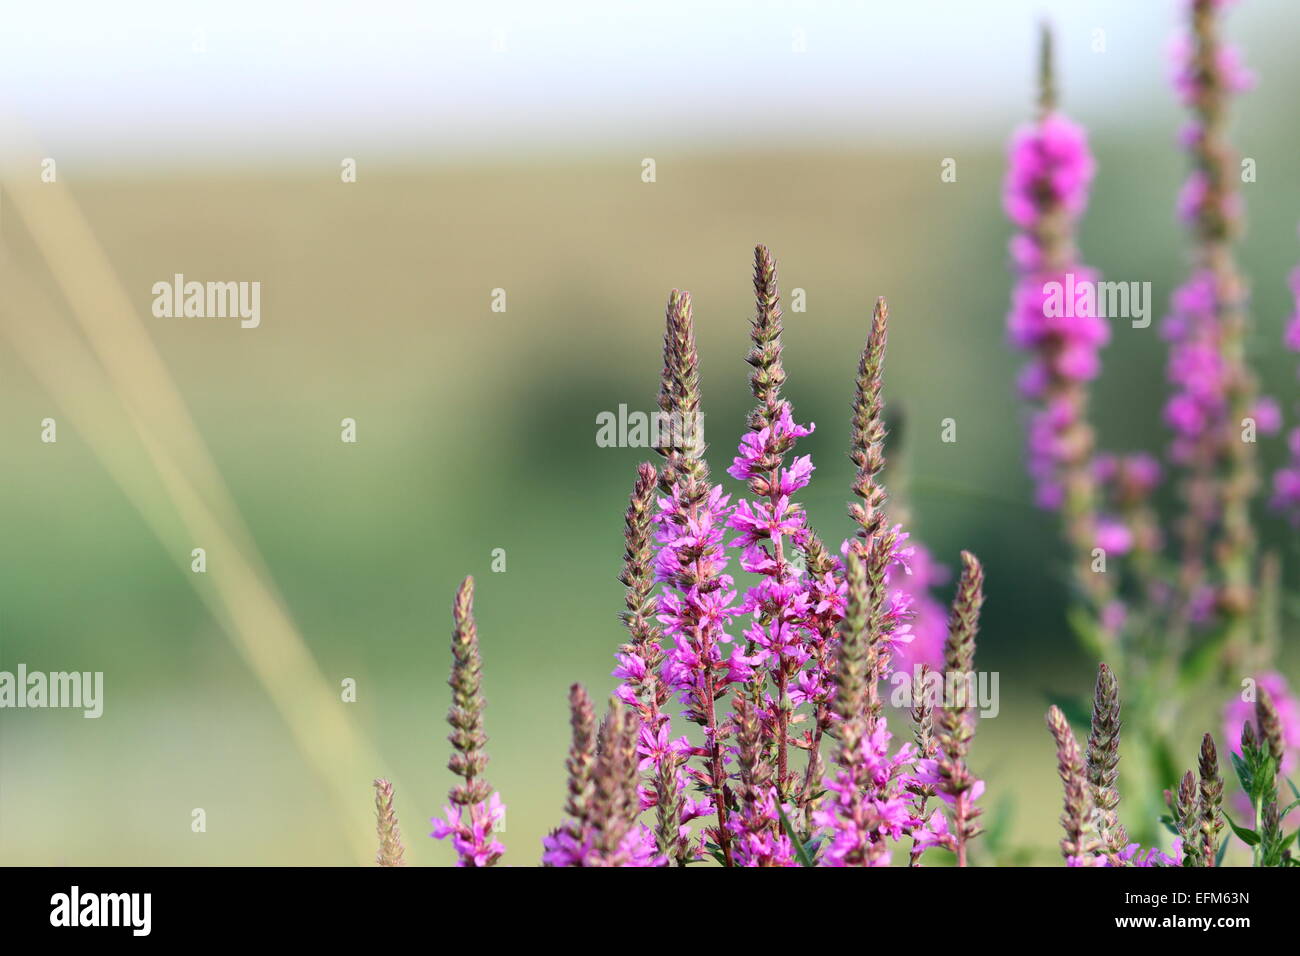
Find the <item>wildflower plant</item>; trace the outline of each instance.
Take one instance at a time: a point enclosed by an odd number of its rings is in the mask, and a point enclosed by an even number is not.
[[[984,783],[972,767],[977,725],[975,651],[985,591],[982,562],[966,551],[945,624],[930,593],[935,562],[905,528],[906,512],[885,490],[887,431],[883,391],[890,308],[878,298],[866,328],[850,409],[850,532],[836,547],[812,528],[801,500],[817,469],[798,443],[813,432],[787,398],[777,260],[760,244],[752,260],[755,308],[746,363],[754,403],[723,482],[715,480],[699,438],[703,401],[692,296],[676,289],[668,296],[658,410],[675,428],[660,429],[659,462],[638,465],[623,522],[624,641],[613,654],[615,687],[602,716],[580,684],[570,689],[571,734],[562,818],[544,839],[539,862],[550,867],[670,867],[711,861],[725,867],[968,865],[979,856]],[[1269,664],[1276,642],[1277,555],[1261,552],[1250,511],[1257,491],[1255,451],[1239,430],[1279,417],[1258,390],[1245,358],[1249,306],[1233,248],[1243,217],[1225,132],[1227,104],[1250,82],[1237,55],[1219,39],[1223,0],[1188,0],[1189,34],[1176,53],[1176,88],[1194,119],[1182,138],[1193,169],[1177,205],[1192,237],[1192,272],[1175,293],[1166,327],[1172,392],[1163,414],[1173,433],[1163,464],[1151,452],[1099,453],[1089,416],[1089,395],[1112,331],[1095,297],[1053,308],[1054,288],[1092,287],[1099,274],[1084,264],[1076,236],[1097,169],[1085,130],[1059,111],[1049,34],[1043,30],[1036,117],[1013,137],[1003,199],[1016,231],[1010,247],[1016,278],[1007,328],[1027,359],[1019,388],[1030,405],[1027,458],[1038,504],[1060,512],[1076,601],[1069,620],[1101,663],[1078,738],[1067,707],[1053,706],[1046,715],[1063,792],[1061,856],[1067,865],[1089,867],[1218,866],[1235,835],[1260,866],[1296,865],[1296,834],[1286,820],[1300,800],[1287,778],[1300,753],[1300,712]],[[505,809],[487,782],[481,664],[468,577],[453,601],[451,769],[460,779],[432,836],[451,840],[461,866],[494,866],[506,851],[493,835]],[[1235,702],[1227,710],[1229,757],[1247,806],[1239,824],[1212,735],[1203,735],[1195,764],[1178,778],[1172,756],[1183,700],[1215,678],[1257,676],[1260,694],[1247,713]],[[403,862],[389,785],[376,781],[381,865]],[[1166,529],[1154,499],[1165,471],[1177,476],[1181,513]],[[1275,477],[1273,504],[1296,515],[1299,484],[1294,460]],[[883,706],[881,682],[911,688],[910,727]],[[1300,318],[1287,328],[1287,345],[1300,351]]]
[[[1049,30],[1042,32],[1037,116],[1011,138],[1003,206],[1016,230],[1009,249],[1016,278],[1007,325],[1011,342],[1029,357],[1019,387],[1029,405],[1027,465],[1039,505],[1059,512],[1069,553],[1073,601],[1067,616],[1087,652],[1104,661],[1087,749],[1088,799],[1106,858],[1116,861],[1125,846],[1117,809],[1118,684],[1126,687],[1126,772],[1136,784],[1132,820],[1135,834],[1153,840],[1161,787],[1171,787],[1173,816],[1187,858],[1212,861],[1217,853],[1219,820],[1206,818],[1206,801],[1222,802],[1222,780],[1210,773],[1217,756],[1212,740],[1203,751],[1201,782],[1172,779],[1173,754],[1187,705],[1207,692],[1227,696],[1238,682],[1251,686],[1267,673],[1286,700],[1285,682],[1269,669],[1277,647],[1279,555],[1261,548],[1254,515],[1261,500],[1256,436],[1277,432],[1281,417],[1277,403],[1261,394],[1246,355],[1252,329],[1247,283],[1235,254],[1244,221],[1240,166],[1227,135],[1232,102],[1254,82],[1240,55],[1223,37],[1227,0],[1186,0],[1184,31],[1173,48],[1173,86],[1190,119],[1178,138],[1191,168],[1175,204],[1190,239],[1190,271],[1172,295],[1164,324],[1170,392],[1161,417],[1172,433],[1165,453],[1099,451],[1088,408],[1089,388],[1101,373],[1101,352],[1112,336],[1111,316],[1102,312],[1097,271],[1083,265],[1077,235],[1098,168],[1083,128],[1060,112]],[[1290,435],[1292,458],[1274,476],[1271,506],[1295,518],[1298,429]],[[1071,811],[1078,809],[1071,751],[1058,721],[1051,721]],[[1167,475],[1177,504],[1175,514],[1162,516],[1155,497]],[[1300,326],[1293,319],[1286,332],[1287,347],[1300,350]],[[1061,714],[1079,715],[1086,707],[1064,700]],[[1065,309],[1052,297],[1065,289]]]
[[[852,406],[849,453],[856,470],[848,513],[856,530],[833,552],[812,529],[796,495],[811,482],[815,465],[795,447],[815,426],[800,424],[785,397],[777,261],[762,244],[754,255],[755,312],[747,361],[755,404],[727,474],[744,489],[735,492],[712,480],[704,449],[678,440],[691,429],[663,432],[662,463],[638,466],[624,521],[625,642],[614,653],[616,686],[602,721],[581,685],[570,688],[571,727],[564,818],[543,841],[541,861],[546,866],[682,866],[701,861],[744,867],[879,866],[899,857],[916,866],[931,848],[947,850],[958,867],[968,865],[983,786],[967,765],[975,731],[972,693],[916,706],[916,744],[894,741],[880,690],[913,637],[914,590],[903,586],[916,546],[886,512],[883,378],[889,311],[878,299],[867,329]],[[450,769],[464,780],[452,789],[445,819],[435,819],[433,837],[451,840],[462,866],[492,866],[505,852],[492,830],[505,810],[483,776],[486,760],[479,648],[472,610],[473,582],[467,578],[454,600]],[[659,410],[674,421],[699,421],[703,403],[691,296],[675,289],[668,299]],[[963,554],[963,572],[950,618],[939,677],[955,688],[973,688],[975,639],[983,596],[981,567],[973,555]],[[734,566],[755,583],[742,589],[731,575]],[[385,809],[380,805],[380,836],[387,841]]]

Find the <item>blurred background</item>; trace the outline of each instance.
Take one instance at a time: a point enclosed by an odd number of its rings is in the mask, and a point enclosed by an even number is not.
[[[787,390],[819,470],[802,500],[828,542],[848,534],[848,408],[873,297],[893,307],[886,399],[905,424],[890,456],[904,468],[914,533],[951,569],[962,547],[980,554],[989,576],[978,666],[1001,673],[1001,714],[981,724],[971,762],[988,783],[987,813],[1006,825],[1002,863],[1056,860],[1058,783],[1043,716],[1049,692],[1084,692],[1095,674],[1065,625],[1063,557],[1054,517],[1033,508],[1021,461],[1023,421],[1003,326],[1010,285],[1000,193],[1005,139],[1032,110],[1038,20],[1056,26],[1062,108],[1089,127],[1100,169],[1082,236],[1083,258],[1110,279],[1152,282],[1156,323],[1143,331],[1118,323],[1093,400],[1103,446],[1163,449],[1161,314],[1186,265],[1186,240],[1171,211],[1186,166],[1174,142],[1183,118],[1166,80],[1181,3],[877,2],[254,3],[171,3],[12,5],[0,41],[0,230],[4,246],[0,516],[0,669],[104,671],[105,708],[97,721],[70,710],[0,711],[0,862],[11,864],[351,864],[373,854],[372,776],[392,777],[411,864],[447,864],[451,852],[425,835],[450,783],[445,740],[450,597],[463,574],[476,575],[493,782],[508,805],[505,864],[532,865],[562,808],[569,683],[607,694],[620,630],[621,516],[642,449],[596,447],[598,413],[654,406],[665,299],[674,286],[694,293],[713,472],[721,477],[751,406],[745,365],[754,243],[774,249],[786,298]],[[1295,356],[1280,349],[1300,208],[1295,4],[1253,0],[1232,11],[1228,27],[1260,81],[1236,112],[1236,146],[1258,164],[1240,261],[1253,282],[1257,369],[1295,423]],[[154,318],[152,284],[179,273],[194,279],[262,283],[262,326],[243,330],[235,320]],[[1288,528],[1269,518],[1260,533],[1284,551],[1293,604],[1300,559]],[[1219,730],[1224,696],[1202,701],[1181,753],[1188,764],[1201,729]],[[207,548],[209,574],[191,574],[191,548]],[[1283,669],[1296,681],[1295,617]],[[1282,439],[1264,438],[1265,464],[1282,459]],[[957,419],[958,442],[940,443],[940,420]],[[43,418],[58,420],[58,443],[39,441]],[[341,419],[356,419],[357,443],[340,442]],[[956,160],[956,182],[940,181],[942,160]],[[56,160],[56,182],[42,182],[42,159]],[[806,312],[789,310],[793,289],[805,290]]]

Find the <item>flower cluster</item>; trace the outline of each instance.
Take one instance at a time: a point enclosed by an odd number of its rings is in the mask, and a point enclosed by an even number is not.
[[[1006,213],[1021,230],[1011,241],[1011,254],[1021,274],[1015,285],[1007,325],[1012,342],[1032,357],[1019,378],[1022,395],[1038,404],[1029,425],[1028,451],[1030,472],[1037,486],[1037,499],[1043,507],[1056,508],[1064,504],[1071,481],[1091,450],[1086,424],[1086,384],[1100,372],[1099,350],[1109,340],[1109,326],[1096,313],[1095,302],[1080,293],[1096,280],[1095,272],[1077,263],[1070,236],[1072,225],[1085,209],[1095,167],[1083,129],[1055,111],[1046,111],[1037,122],[1018,131],[1012,139],[1004,198]]]
[[[883,298],[876,303],[858,371],[850,453],[857,470],[849,512],[857,531],[834,553],[824,546],[794,497],[814,476],[812,457],[793,455],[797,441],[811,434],[782,396],[781,327],[775,261],[762,245],[755,252],[756,311],[749,362],[756,405],[728,473],[750,493],[737,501],[711,479],[700,449],[662,446],[663,466],[640,465],[624,521],[625,626],[629,637],[616,653],[618,684],[599,727],[590,699],[580,684],[570,688],[571,731],[565,820],[542,841],[544,866],[682,866],[710,857],[725,866],[757,867],[883,865],[895,844],[910,836],[912,865],[933,847],[951,851],[964,867],[984,785],[965,766],[974,729],[970,701],[947,702],[939,709],[934,746],[893,745],[879,689],[916,640],[912,620],[919,605],[935,620],[942,616],[928,589],[940,572],[885,510],[883,376],[888,310]],[[466,780],[453,791],[445,820],[435,821],[434,837],[451,840],[462,866],[490,866],[505,852],[492,836],[505,810],[485,782],[477,636],[472,614],[472,582],[466,579],[453,608],[452,769]],[[698,420],[701,393],[690,295],[674,291],[668,303],[660,409],[677,420]],[[964,680],[973,677],[974,637],[983,588],[977,562],[968,554],[950,625],[942,634],[927,624],[923,659]],[[753,582],[740,598],[728,567],[732,551]],[[922,815],[917,793],[937,794],[947,802]],[[928,739],[936,716],[929,709],[918,720],[917,739]],[[828,739],[835,742],[835,768],[828,775],[822,753]],[[672,729],[676,716],[698,727],[696,739]],[[380,804],[381,840],[396,825]],[[738,617],[748,618],[739,641],[728,630]],[[641,818],[654,810],[653,827]]]
[[[454,804],[445,808],[445,819],[432,818],[432,836],[438,840],[450,839],[458,855],[458,866],[469,867],[485,867],[493,865],[505,852],[504,846],[493,837],[493,833],[504,823],[505,809],[498,794],[493,793],[488,800],[469,806],[467,818],[460,808]]]
[[[888,531],[873,539],[865,549],[850,548],[846,554],[849,601],[842,628],[836,670],[837,682],[835,704],[840,745],[837,755],[838,770],[826,782],[827,802],[813,814],[813,820],[830,837],[823,861],[830,866],[878,866],[890,863],[890,846],[922,823],[911,815],[907,774],[917,758],[910,745],[905,743],[893,757],[889,752],[891,737],[874,698],[881,642],[879,593],[883,585],[885,568],[894,560],[895,536]]]
[[[578,867],[652,867],[665,865],[667,857],[662,854],[654,833],[637,820],[642,809],[638,788],[638,717],[615,697],[598,733],[591,704],[581,684],[572,686],[570,693],[572,741],[568,763],[569,791],[565,809],[569,819],[544,839],[542,861],[545,866]]]
[[[1094,649],[1104,650],[1114,643],[1114,621],[1125,613],[1109,577],[1093,573],[1089,562],[1098,549],[1105,553],[1128,544],[1115,517],[1099,513],[1100,495],[1093,467],[1094,435],[1088,417],[1089,383],[1100,374],[1100,352],[1110,339],[1110,327],[1100,312],[1096,272],[1081,263],[1075,240],[1077,224],[1085,210],[1096,167],[1084,129],[1061,114],[1057,107],[1050,32],[1044,27],[1041,37],[1038,115],[1035,122],[1018,130],[1011,139],[1003,198],[1004,209],[1017,230],[1009,242],[1016,275],[1007,325],[1011,343],[1031,356],[1020,376],[1018,389],[1031,406],[1026,443],[1027,468],[1039,507],[1060,511],[1072,558],[1072,579],[1096,621]]]
[[[948,568],[938,563],[928,548],[915,542],[906,558],[906,567],[900,564],[897,569],[903,573],[891,572],[889,584],[897,593],[897,605],[909,608],[911,618],[907,633],[908,641],[895,643],[891,650],[891,661],[896,669],[911,673],[918,667],[925,666],[941,670],[943,666],[944,643],[947,637],[946,607],[934,597],[933,590],[945,584],[950,576]]]
[[[1238,49],[1230,44],[1220,44],[1212,51],[1199,51],[1193,35],[1180,35],[1171,43],[1172,83],[1183,106],[1194,107],[1220,90],[1235,94],[1250,90],[1254,86],[1255,76],[1245,65]],[[1213,16],[1235,0],[1190,0],[1189,4],[1194,18]],[[1183,139],[1192,138],[1194,134],[1189,130],[1183,133]]]
[[[1162,472],[1159,462],[1151,455],[1140,452],[1128,455],[1099,454],[1094,460],[1093,471],[1102,509],[1098,514],[1096,526],[1096,544],[1110,555],[1123,556],[1136,552],[1148,555],[1158,554],[1164,545],[1163,534],[1151,511],[1151,497],[1159,484]]]
[[[1170,343],[1168,376],[1175,389],[1165,406],[1164,417],[1175,436],[1171,454],[1176,462],[1187,463],[1209,442],[1208,455],[1218,455],[1228,427],[1228,396],[1227,369],[1220,349],[1214,276],[1206,270],[1195,274],[1173,293],[1170,314],[1165,321],[1163,334]]]
[[[904,791],[908,769],[916,758],[911,744],[904,744],[891,756],[889,746],[892,738],[883,719],[878,719],[859,740],[856,754],[846,758],[845,766],[825,783],[831,797],[826,806],[814,813],[814,821],[830,833],[830,841],[825,851],[825,866],[886,865],[890,863],[890,845],[901,840],[905,834],[916,832],[922,823],[911,815],[910,804]],[[947,821],[939,814],[924,831],[923,845],[943,845],[939,835],[947,836]]]
[[[751,784],[750,809],[785,801],[793,788],[788,760],[791,724],[798,701],[825,697],[824,688],[798,681],[805,676],[804,666],[821,653],[816,607],[822,602],[815,597],[806,573],[791,560],[794,550],[807,554],[811,534],[803,508],[790,497],[810,483],[814,467],[808,454],[787,462],[798,440],[811,434],[815,427],[796,424],[790,404],[779,395],[785,375],[781,360],[781,313],[776,263],[766,246],[755,249],[754,282],[756,309],[751,331],[752,347],[747,359],[751,367],[750,386],[757,403],[749,418],[750,431],[743,436],[728,475],[746,483],[755,500],[739,500],[728,524],[738,535],[728,544],[739,549],[742,570],[761,576],[758,583],[746,591],[739,610],[752,616],[746,632],[748,660],[761,669],[748,690],[754,708],[745,712],[759,734],[752,744],[759,748],[764,737],[774,739],[776,756],[772,774],[760,774],[764,782],[756,791]]]
[[[1235,262],[1231,244],[1242,233],[1243,211],[1236,157],[1228,141],[1228,108],[1235,96],[1250,87],[1251,79],[1234,47],[1221,38],[1223,0],[1189,0],[1187,33],[1175,45],[1174,87],[1193,117],[1179,138],[1190,159],[1190,172],[1177,201],[1178,215],[1189,227],[1193,243],[1193,271],[1174,293],[1164,331],[1170,344],[1167,373],[1173,388],[1164,417],[1174,434],[1169,457],[1182,470],[1181,493],[1187,513],[1178,525],[1182,550],[1178,626],[1204,622],[1213,614],[1221,615],[1230,632],[1228,659],[1243,656],[1253,601],[1257,544],[1251,520],[1251,496],[1256,486],[1255,439],[1238,433],[1248,423],[1268,434],[1280,425],[1275,403],[1258,398],[1256,383],[1244,355],[1249,330],[1247,285]]]
[[[733,646],[729,654],[723,649],[733,640],[724,627],[737,613],[732,578],[723,572],[728,562],[722,546],[726,522],[730,515],[729,499],[720,486],[713,486],[704,500],[690,503],[681,486],[674,486],[668,497],[660,498],[657,519],[660,548],[656,562],[657,580],[674,585],[660,599],[658,619],[665,634],[675,642],[668,652],[664,676],[666,683],[677,691],[691,714],[702,718],[709,707],[708,696],[722,683],[748,680],[753,662]]]
[[[670,867],[712,860],[725,867],[878,866],[893,863],[899,846],[911,867],[939,850],[964,868],[979,853],[984,785],[969,761],[977,727],[975,649],[984,597],[984,567],[965,551],[949,614],[931,594],[945,573],[929,550],[909,538],[906,513],[886,496],[883,379],[889,312],[877,299],[857,369],[850,436],[852,532],[837,549],[822,542],[799,499],[817,470],[798,445],[813,432],[783,395],[782,325],[776,261],[764,245],[754,253],[755,312],[746,359],[754,405],[727,474],[744,492],[713,481],[698,437],[703,405],[691,296],[675,289],[669,296],[658,406],[679,428],[663,438],[661,466],[639,465],[624,521],[625,641],[615,653],[615,689],[601,721],[581,684],[570,688],[571,736],[562,822],[543,839],[542,864],[567,867]],[[1039,504],[1061,511],[1083,609],[1070,622],[1102,663],[1090,703],[1050,708],[1047,717],[1063,792],[1061,856],[1072,867],[1218,866],[1236,833],[1261,866],[1296,866],[1279,781],[1300,763],[1300,707],[1270,663],[1268,602],[1256,597],[1280,580],[1276,559],[1259,554],[1249,516],[1255,438],[1237,440],[1239,426],[1270,434],[1281,426],[1277,404],[1259,397],[1244,359],[1245,293],[1230,250],[1242,218],[1224,134],[1226,101],[1250,83],[1238,56],[1217,37],[1223,0],[1189,0],[1191,36],[1179,52],[1175,87],[1196,118],[1182,138],[1194,166],[1178,204],[1195,237],[1195,265],[1164,322],[1173,392],[1162,413],[1175,435],[1167,461],[1183,478],[1178,563],[1168,561],[1157,493],[1165,466],[1149,453],[1096,454],[1088,418],[1088,391],[1111,331],[1097,308],[1096,273],[1080,263],[1074,237],[1096,169],[1084,130],[1058,112],[1046,33],[1038,118],[1013,137],[1002,202],[1017,231],[1009,247],[1018,273],[1007,323],[1013,343],[1029,355],[1019,388],[1034,405],[1028,432],[1029,466]],[[461,778],[432,836],[450,841],[460,866],[489,867],[501,859],[504,806],[483,776],[487,762],[472,579],[464,580],[454,603],[450,769]],[[1227,792],[1215,740],[1204,734],[1195,765],[1174,782],[1168,701],[1217,665],[1223,673],[1258,673],[1257,695],[1230,704],[1224,718],[1241,797]],[[1122,725],[1127,744],[1171,790],[1127,797],[1122,824],[1119,768]],[[404,864],[391,785],[375,781],[380,865]],[[912,741],[896,742],[880,689],[911,680]],[[1274,504],[1300,518],[1300,433],[1291,434],[1292,461],[1275,477]],[[1298,304],[1285,341],[1300,352],[1300,269],[1291,280]],[[1091,705],[1084,745],[1067,718]],[[1224,636],[1194,641],[1194,629],[1214,619]],[[1155,820],[1164,821],[1174,838],[1156,846]],[[1244,817],[1229,829],[1225,801]],[[1131,696],[1121,721],[1120,680]]]
[[[755,706],[742,695],[738,695],[733,704],[737,741],[735,751],[739,766],[738,782],[739,798],[738,813],[729,821],[734,865],[745,867],[790,867],[798,865],[793,842],[781,824],[781,815],[792,809],[781,805],[777,787],[772,784],[773,767],[763,759],[764,726]]]
[[[1235,697],[1226,705],[1224,713],[1224,737],[1233,743],[1233,753],[1241,757],[1240,741],[1246,724],[1255,716],[1257,695],[1261,690],[1269,696],[1278,717],[1282,747],[1279,766],[1280,773],[1289,777],[1300,764],[1300,704],[1291,693],[1285,677],[1276,672],[1269,672],[1260,675],[1254,682],[1254,694]]]

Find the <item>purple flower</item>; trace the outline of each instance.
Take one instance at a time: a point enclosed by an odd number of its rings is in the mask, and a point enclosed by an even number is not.
[[[458,856],[457,866],[464,867],[470,866],[485,867],[493,865],[505,852],[504,846],[493,838],[492,834],[499,824],[504,821],[505,809],[498,794],[494,792],[487,801],[472,805],[467,820],[460,806],[450,805],[444,808],[445,818],[432,818],[432,837],[441,840],[450,838]]]
[[[910,640],[893,648],[891,657],[894,667],[911,673],[917,665],[926,664],[938,671],[942,671],[944,645],[948,632],[948,608],[933,596],[931,588],[944,584],[949,577],[948,569],[936,563],[927,548],[919,544],[913,546],[908,560],[911,568],[911,574],[898,576],[898,591],[904,595],[911,612],[909,635]]]
[[[788,468],[783,464],[799,438],[810,435],[814,426],[802,427],[795,422],[789,402],[775,399],[773,404],[756,410],[751,431],[743,436],[729,475],[748,482],[758,501],[738,500],[727,525],[740,533],[729,545],[741,549],[740,565],[744,571],[764,577],[746,592],[740,609],[753,616],[753,624],[744,632],[754,653],[733,652],[729,677],[748,682],[756,666],[766,670],[756,716],[767,738],[775,740],[775,793],[787,793],[790,780],[787,756],[790,718],[800,703],[819,699],[816,687],[799,683],[803,666],[818,654],[818,621],[807,575],[789,562],[788,549],[808,547],[809,537],[805,512],[789,496],[809,483],[814,468],[810,456],[797,457]],[[735,821],[737,835],[748,834],[747,858],[764,860],[763,866],[789,857],[782,833],[758,819]],[[791,687],[801,687],[797,701]],[[752,806],[746,812],[757,813]]]
[[[1276,400],[1269,396],[1259,396],[1250,414],[1255,421],[1258,431],[1266,435],[1275,435],[1280,430],[1282,423],[1282,415],[1281,410]]]
[[[1161,468],[1154,456],[1146,453],[1139,453],[1127,457],[1124,462],[1123,473],[1128,479],[1136,493],[1143,495],[1150,494],[1159,483],[1161,476]]]
[[[1065,474],[1082,466],[1089,450],[1083,416],[1087,398],[1084,385],[1100,373],[1099,350],[1107,343],[1111,330],[1086,294],[1098,277],[1094,271],[1077,264],[1070,236],[1074,221],[1084,212],[1095,167],[1084,130],[1060,114],[1051,111],[1034,124],[1019,129],[1012,138],[1003,201],[1009,219],[1023,231],[1011,238],[1010,252],[1020,276],[1014,288],[1006,325],[1011,342],[1030,356],[1017,384],[1022,396],[1039,404],[1030,418],[1027,443],[1028,469],[1036,485],[1035,498],[1040,506],[1055,509],[1064,503]]]
[[[1180,190],[1176,202],[1176,211],[1179,218],[1186,222],[1193,222],[1199,218],[1205,206],[1206,199],[1209,193],[1208,178],[1203,171],[1198,170],[1190,174]]]
[[[798,865],[792,842],[780,825],[775,787],[764,787],[754,800],[747,800],[742,803],[740,812],[729,820],[729,828],[734,836],[732,846],[735,864],[744,867],[793,867]],[[792,814],[793,808],[786,806],[786,814]]]
[[[940,761],[933,759],[923,759],[917,761],[913,778],[917,783],[929,785],[938,788],[944,781],[944,777],[941,772]],[[968,801],[973,804],[978,801],[985,791],[985,784],[983,780],[975,779],[969,790]],[[946,803],[951,806],[955,805],[955,797],[951,794],[940,789],[937,794]]]
[[[1215,456],[1223,453],[1224,442],[1231,440],[1228,416],[1228,367],[1220,348],[1220,334],[1214,275],[1207,270],[1200,270],[1173,293],[1171,313],[1164,323],[1164,335],[1171,342],[1167,369],[1169,378],[1175,389],[1165,406],[1164,418],[1176,434],[1170,453],[1175,461],[1188,462],[1197,454]]]
[[[1179,866],[1182,854],[1181,849],[1181,839],[1175,837],[1172,855],[1164,853],[1157,848],[1151,848],[1143,849],[1140,844],[1135,842],[1127,845],[1117,854],[1123,866],[1141,867],[1145,868],[1161,866],[1175,867]],[[1108,860],[1105,865],[1111,865]]]
[[[1300,705],[1290,692],[1286,679],[1280,673],[1270,672],[1257,677],[1257,686],[1267,691],[1272,698],[1281,724],[1284,752],[1280,773],[1285,776],[1290,774],[1300,761]],[[1241,750],[1240,742],[1244,724],[1255,719],[1255,700],[1245,701],[1238,695],[1227,704],[1224,713],[1224,732],[1232,752],[1240,756]]]
[[[793,445],[796,439],[811,434],[816,425],[810,425],[806,428],[795,423],[788,403],[782,402],[777,419],[771,426],[742,435],[738,455],[726,472],[737,480],[748,481],[757,477],[767,478],[767,474],[778,468],[783,457]],[[794,490],[807,484],[812,468],[810,456],[795,461],[790,471],[793,484],[789,491],[783,490],[782,494],[789,494]]]
[[[1288,446],[1290,454],[1288,464],[1276,471],[1273,477],[1273,494],[1269,502],[1273,508],[1289,513],[1293,525],[1300,526],[1300,427],[1291,431],[1288,436]]]
[[[845,766],[825,781],[827,793],[820,808],[813,815],[814,823],[825,831],[830,840],[821,858],[821,865],[833,867],[855,865],[860,861],[872,866],[887,866],[890,859],[890,846],[921,823],[911,815],[911,804],[904,789],[906,767],[916,759],[912,744],[904,744],[893,757],[889,753],[890,734],[882,717],[861,740],[860,761],[852,772]]]
[[[773,503],[750,503],[745,500],[739,501],[734,509],[728,522],[729,527],[743,532],[742,536],[729,543],[733,547],[740,546],[748,549],[761,542],[786,537],[797,540],[803,537],[805,526],[805,515],[800,507],[792,504],[787,496],[782,495]],[[758,567],[746,567],[746,571],[758,571]],[[756,557],[750,560],[756,562]]]
[[[919,851],[923,851],[933,846],[938,846],[954,851],[956,847],[956,840],[949,827],[947,818],[941,810],[936,809],[922,827],[913,830],[914,844],[914,855]]]
[[[681,485],[674,485],[672,497],[659,497],[658,502],[659,513],[656,517],[660,547],[656,560],[656,579],[661,582],[688,580],[711,580],[721,573],[727,562],[722,546],[725,523],[730,511],[729,496],[724,495],[721,486],[713,486],[704,502],[694,506],[688,501]]]
[[[644,724],[640,730],[637,751],[642,757],[639,763],[638,770],[643,772],[653,767],[657,767],[666,756],[688,756],[693,750],[685,735],[670,741],[669,736],[670,731],[667,715],[661,715],[661,722],[657,730]]]
[[[1072,216],[1080,214],[1086,206],[1089,186],[1095,172],[1095,164],[1089,151],[1085,131],[1062,115],[1052,112],[1036,124],[1023,127],[1014,134],[1009,151],[1009,168],[1004,186],[1004,207],[1009,218],[1017,225],[1027,230],[1037,225],[1046,208],[1059,206]]]
[[[1240,93],[1250,90],[1254,86],[1255,75],[1244,66],[1238,48],[1224,43],[1218,47],[1214,61],[1213,79],[1207,79],[1195,63],[1195,47],[1190,37],[1182,34],[1172,42],[1170,51],[1173,68],[1172,83],[1184,106],[1195,106],[1212,87],[1230,93]],[[1222,8],[1227,5],[1219,1],[1216,6]]]
[[[1103,516],[1098,520],[1096,528],[1096,545],[1111,555],[1126,555],[1133,547],[1133,536],[1128,526],[1121,521],[1110,517]]]
[[[1270,500],[1271,507],[1287,514],[1293,525],[1300,526],[1300,428],[1295,428],[1288,435],[1288,461],[1273,474],[1273,493]],[[1294,312],[1288,323],[1284,336],[1284,343],[1288,349],[1300,352],[1300,267],[1290,273],[1289,283],[1295,302]]]
[[[665,859],[658,853],[654,835],[646,826],[638,824],[629,830],[619,843],[617,850],[612,856],[603,853],[596,845],[595,835],[590,832],[574,833],[563,829],[557,830],[543,839],[544,850],[542,860],[545,865],[559,867],[658,867],[666,865]]]

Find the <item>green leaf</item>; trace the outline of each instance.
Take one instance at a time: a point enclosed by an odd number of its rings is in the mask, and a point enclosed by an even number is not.
[[[1216,855],[1214,866],[1217,867],[1221,867],[1229,844],[1229,840],[1223,840],[1220,845]]]
[[[1300,800],[1300,789],[1297,788],[1296,784],[1286,777],[1282,777],[1288,785],[1295,796]]]
[[[1248,845],[1253,847],[1259,845],[1260,841],[1260,837],[1255,831],[1239,827],[1225,812],[1224,817],[1235,834]]]
[[[1151,751],[1152,768],[1155,772],[1157,785],[1162,789],[1176,789],[1181,776],[1175,764],[1167,742],[1158,738],[1152,742]]]
[[[1243,790],[1249,794],[1251,791],[1251,776],[1248,768],[1243,758],[1236,753],[1230,751],[1230,755],[1235,773]]]
[[[808,867],[814,866],[813,858],[809,855],[807,845],[800,840],[786,814],[783,806],[778,804],[778,811],[783,829],[791,841],[797,858],[801,866]]]
[[[1169,833],[1175,836],[1180,836],[1181,834],[1175,821],[1172,816],[1166,814],[1159,817],[1159,820]]]

